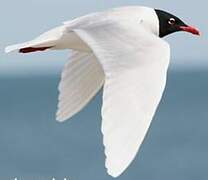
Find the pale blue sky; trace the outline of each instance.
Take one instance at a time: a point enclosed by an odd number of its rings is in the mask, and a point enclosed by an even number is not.
[[[162,9],[173,13],[184,20],[186,22],[199,28],[203,34],[200,38],[184,33],[178,33],[166,38],[171,45],[173,67],[179,67],[176,65],[183,65],[181,67],[204,67],[208,61],[208,55],[207,51],[208,43],[208,20],[207,3],[203,0],[193,1],[183,0],[185,1],[175,0],[171,1],[163,0],[116,0],[112,1],[82,0],[52,0],[20,0],[16,1],[12,0],[1,0],[0,15],[1,28],[0,29],[0,49],[1,47],[0,56],[1,57],[0,68],[1,72],[11,73],[13,72],[34,73],[38,70],[51,72],[56,70],[60,70],[67,58],[68,53],[67,51],[59,52],[53,52],[41,53],[26,55],[22,55],[14,53],[8,55],[3,52],[4,47],[10,44],[17,43],[32,39],[41,33],[49,29],[59,25],[64,21],[92,12],[104,10],[109,8],[130,5],[142,5]]]

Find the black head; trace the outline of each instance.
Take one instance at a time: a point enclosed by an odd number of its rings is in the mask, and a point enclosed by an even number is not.
[[[198,30],[192,27],[187,25],[181,20],[177,17],[171,14],[161,10],[155,9],[157,15],[159,20],[159,36],[162,37],[163,37],[172,33],[180,31],[184,31],[189,32],[196,35],[200,35],[200,34]]]

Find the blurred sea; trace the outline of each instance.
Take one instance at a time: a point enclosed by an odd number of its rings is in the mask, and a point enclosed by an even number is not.
[[[60,77],[57,73],[53,75],[15,76],[0,76],[0,83],[0,180],[12,180],[16,177],[19,180],[52,180],[53,176],[57,180],[63,180],[68,177],[71,180],[108,180],[113,179],[107,175],[104,166],[104,151],[102,143],[102,137],[100,129],[101,123],[101,117],[100,113],[101,103],[101,93],[81,112],[70,120],[65,123],[61,124],[55,121],[55,117],[58,93],[57,88]],[[186,71],[182,70],[173,70],[169,72],[167,87],[163,98],[148,134],[136,159],[128,169],[118,180],[131,180],[135,179],[142,180],[208,180],[208,174],[208,70],[190,70]]]

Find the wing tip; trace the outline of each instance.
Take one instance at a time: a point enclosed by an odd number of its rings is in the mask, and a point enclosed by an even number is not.
[[[4,50],[5,53],[9,53],[9,50],[7,46]]]
[[[57,115],[56,117],[56,121],[60,123],[64,123],[67,119],[66,118],[62,118],[62,117]]]
[[[19,50],[19,49],[24,47],[26,43],[22,43],[20,44],[16,44],[7,46],[4,50],[5,50],[5,53],[8,53]]]
[[[56,114],[56,121],[60,123],[63,123],[70,119],[71,116],[67,115],[65,115],[59,110],[61,109],[59,109]]]
[[[14,46],[7,46],[4,50],[5,53],[9,53],[13,51],[14,51]]]
[[[118,165],[114,166],[113,166],[111,162],[110,164],[110,161],[107,155],[106,150],[105,148],[106,161],[105,159],[105,167],[107,171],[108,175],[109,175],[114,178],[118,178],[120,176],[124,173],[125,169],[122,169],[118,168]]]
[[[114,178],[117,178],[123,173],[121,172],[122,173],[114,171],[109,168],[106,167],[108,175],[109,175]]]
[[[53,48],[54,46],[38,47],[29,47],[31,46],[25,47],[24,45],[20,44],[16,44],[16,45],[7,46],[4,50],[5,53],[9,53],[15,51],[17,51],[18,49],[19,53],[29,53],[39,51],[43,51]]]

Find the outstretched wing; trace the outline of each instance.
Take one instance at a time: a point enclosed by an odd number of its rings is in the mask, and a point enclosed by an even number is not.
[[[29,41],[22,43],[9,46],[5,48],[5,52],[7,53],[12,52],[18,50],[19,50],[19,52],[25,53],[39,51],[43,51],[47,49],[53,48],[53,47],[57,46],[57,43],[60,42],[61,39],[65,33],[66,29],[65,26],[60,26],[46,32],[42,34],[36,38],[30,41]]]
[[[108,173],[114,177],[118,176],[127,168],[134,158],[142,143],[150,125],[151,121],[159,103],[163,93],[166,81],[166,75],[170,57],[169,46],[167,43],[144,29],[138,24],[133,24],[130,22],[122,22],[122,24],[116,23],[97,24],[96,26],[92,25],[75,29],[74,30],[86,44],[88,44],[103,67],[106,76],[104,87],[102,114],[102,130],[104,137],[104,142],[106,158],[106,168],[108,169]]]
[[[65,66],[62,75],[61,81],[59,87],[59,92],[60,90],[57,118],[58,121],[62,122],[68,119],[77,113],[88,104],[88,103],[96,94],[100,90],[103,85],[104,81],[104,73],[102,68],[95,56],[91,53],[86,53],[74,51],[68,62]]]

